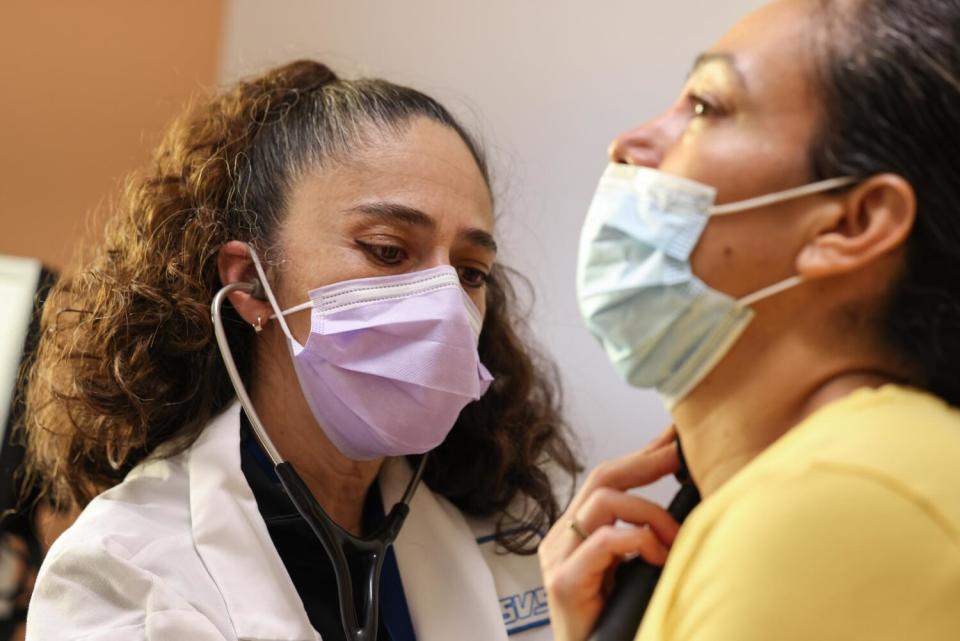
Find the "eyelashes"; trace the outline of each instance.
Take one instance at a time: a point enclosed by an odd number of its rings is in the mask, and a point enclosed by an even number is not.
[[[692,119],[707,119],[728,117],[734,114],[737,108],[736,94],[726,89],[706,90],[698,91],[694,86],[686,89],[682,99],[686,104],[687,112]]]
[[[365,253],[379,263],[385,266],[397,266],[403,263],[408,257],[407,252],[401,247],[397,245],[368,243],[357,240],[356,243]]]
[[[479,269],[468,267],[458,268],[458,272],[463,285],[470,288],[480,288],[485,286],[489,279],[489,274]]]
[[[384,243],[373,243],[356,240],[355,242],[374,263],[384,267],[399,267],[410,258],[407,251],[399,245]],[[464,287],[475,289],[483,288],[489,280],[489,274],[484,270],[473,267],[457,267],[457,272]]]

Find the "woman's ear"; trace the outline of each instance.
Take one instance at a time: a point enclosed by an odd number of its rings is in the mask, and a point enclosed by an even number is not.
[[[822,278],[856,271],[876,259],[895,250],[903,245],[913,228],[916,216],[916,197],[912,186],[903,177],[892,174],[881,174],[863,181],[844,196],[840,207],[823,208],[813,236],[797,258],[797,272],[808,279]]]
[[[248,245],[241,241],[229,241],[222,246],[218,254],[218,269],[221,282],[224,285],[240,282],[253,282],[259,280],[253,261],[250,256],[250,250]],[[268,301],[264,298],[254,296],[251,292],[241,291],[233,291],[227,297],[243,320],[254,326],[262,326],[268,322],[272,313],[272,309]]]

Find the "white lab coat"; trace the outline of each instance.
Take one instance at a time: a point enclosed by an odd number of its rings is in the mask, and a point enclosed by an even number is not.
[[[272,542],[240,466],[240,407],[236,403],[210,423],[190,450],[170,459],[148,461],[134,469],[122,483],[94,499],[71,528],[52,546],[39,575],[27,617],[27,641],[308,641],[318,641],[296,590]],[[401,578],[418,641],[517,641],[546,641],[552,638],[537,557],[496,554],[489,523],[467,520],[453,505],[421,485],[411,502],[411,512],[394,546]],[[387,461],[379,478],[386,511],[399,499],[412,472],[403,459]]]

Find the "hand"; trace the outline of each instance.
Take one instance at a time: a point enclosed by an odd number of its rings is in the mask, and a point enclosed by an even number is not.
[[[612,572],[625,556],[637,554],[651,564],[663,565],[680,526],[665,509],[644,499],[628,494],[626,490],[647,485],[679,469],[675,430],[671,427],[643,450],[602,464],[590,474],[566,511],[541,542],[538,553],[547,592],[555,641],[583,641],[588,638],[602,610],[612,582]],[[632,527],[616,527],[618,519]]]

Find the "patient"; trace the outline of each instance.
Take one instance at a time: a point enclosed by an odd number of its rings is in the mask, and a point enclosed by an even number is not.
[[[647,450],[604,465],[590,476],[561,523],[550,531],[540,549],[558,641],[586,640],[607,599],[610,573],[624,556],[636,553],[665,567],[637,637],[641,641],[940,640],[960,638],[960,186],[956,157],[960,144],[960,3],[955,0],[779,0],[748,16],[699,57],[680,96],[665,112],[613,140],[608,166],[584,224],[578,290],[583,315],[624,378],[634,386],[656,388],[670,408],[690,472],[705,499],[680,530],[665,511],[625,492],[678,470],[678,450],[670,433]],[[641,527],[616,528],[619,519]]]

